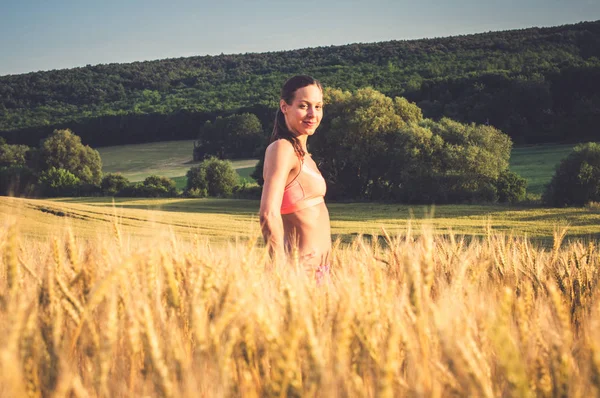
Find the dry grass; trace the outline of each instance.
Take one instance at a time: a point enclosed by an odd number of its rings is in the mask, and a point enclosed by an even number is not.
[[[80,203],[62,203],[56,200],[43,200],[0,197],[0,220],[15,218],[19,220],[19,227],[22,234],[29,238],[43,241],[57,234],[67,233],[69,228],[75,231],[79,237],[91,239],[113,234],[115,220],[123,233],[122,244],[128,244],[128,239],[153,238],[157,231],[170,231],[179,237],[188,240],[197,235],[220,241],[230,240],[233,236],[246,238],[258,231],[256,210],[248,210],[242,213],[236,212],[228,212],[226,208],[208,213],[194,213],[194,201],[201,203],[202,199],[143,199],[127,200],[127,207],[117,207],[109,199],[103,198],[99,206]],[[187,208],[178,209],[178,203],[187,203]],[[166,204],[173,207],[162,210]]]
[[[21,225],[28,225],[17,213],[0,228],[0,396],[102,397],[157,396],[189,397],[258,396],[388,397],[397,396],[539,396],[588,397],[600,393],[600,305],[598,297],[600,254],[596,243],[562,242],[564,230],[556,230],[553,248],[535,247],[526,238],[505,236],[492,231],[479,240],[452,235],[437,236],[425,225],[390,236],[382,232],[386,241],[356,239],[349,245],[335,242],[331,276],[321,284],[315,282],[314,273],[298,264],[280,264],[267,271],[268,257],[255,239],[216,245],[191,232],[183,237],[172,230],[137,234],[116,216],[104,234],[79,234],[78,223],[59,230],[47,240],[21,233]]]
[[[25,236],[42,240],[60,231],[66,233],[66,226],[71,226],[78,236],[94,238],[99,234],[112,233],[112,224],[117,217],[124,233],[133,236],[153,237],[156,230],[172,230],[175,235],[188,240],[195,235],[201,235],[209,238],[213,241],[226,242],[233,238],[248,239],[258,233],[258,200],[221,199],[194,199],[174,198],[170,199],[126,198],[80,198],[67,198],[48,200],[40,200],[0,197],[0,220],[6,217],[19,217],[20,232]],[[368,203],[329,203],[333,235],[349,243],[359,234],[382,239],[381,229],[385,228],[390,234],[405,234],[410,225],[418,231],[422,224],[430,225],[436,234],[459,234],[482,237],[486,235],[487,226],[498,232],[516,236],[527,236],[535,242],[551,246],[553,231],[557,225],[568,226],[568,232],[564,241],[600,239],[600,212],[594,212],[587,208],[560,208],[517,207],[502,205],[443,205],[435,206]]]

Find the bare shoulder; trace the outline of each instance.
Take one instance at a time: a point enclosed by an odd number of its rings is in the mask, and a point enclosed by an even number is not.
[[[265,163],[275,163],[281,166],[293,168],[296,162],[297,157],[294,149],[291,143],[284,139],[280,139],[275,141],[268,146],[265,153]]]
[[[270,144],[267,148],[265,154],[269,156],[273,156],[277,157],[282,156],[287,156],[294,155],[294,149],[292,144],[288,141],[284,139],[278,139]]]

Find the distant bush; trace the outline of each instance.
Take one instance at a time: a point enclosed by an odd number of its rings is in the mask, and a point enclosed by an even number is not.
[[[211,157],[201,163],[197,166],[191,168],[186,174],[187,178],[186,192],[194,192],[200,195],[213,196],[217,197],[230,196],[233,192],[234,187],[238,185],[239,177],[235,171],[231,162]]]
[[[481,203],[494,202],[498,201],[498,197],[497,190],[494,179],[486,176],[472,176],[468,175],[460,176],[446,176],[440,178],[440,186],[443,188],[437,192],[438,199],[434,202],[445,203]],[[448,192],[445,195],[444,191]]]
[[[78,195],[81,185],[81,180],[70,171],[60,168],[52,167],[44,172],[43,171],[38,180],[42,193],[45,196],[51,197],[60,196],[74,196]]]
[[[239,199],[260,199],[262,192],[262,187],[256,183],[242,183],[242,184],[235,186],[232,193],[232,197]]]
[[[508,170],[503,170],[500,174],[496,183],[498,198],[498,202],[509,203],[514,203],[524,201],[526,198],[526,192],[527,182],[524,178],[513,172]]]
[[[394,200],[406,203],[470,203],[493,202],[498,200],[497,190],[495,186],[495,180],[479,176],[446,175],[442,174],[438,175],[417,175],[413,177],[406,178],[392,190]]]
[[[195,188],[191,188],[184,191],[184,196],[191,198],[203,198],[208,196],[208,193],[206,189]]]
[[[108,173],[103,176],[102,181],[100,185],[101,191],[103,195],[112,196],[117,194],[128,186],[130,185],[130,181],[122,175],[118,173]]]
[[[142,196],[141,193],[141,188],[142,184],[143,183],[139,182],[137,183],[133,183],[125,187],[116,193],[114,196],[121,197],[138,197]]]
[[[556,206],[582,206],[589,202],[596,202],[600,201],[600,144],[595,143],[579,144],[574,149],[557,167],[550,183],[547,185],[542,198],[547,205]]]
[[[146,178],[141,185],[142,185],[142,192],[145,193],[141,196],[150,197],[172,197],[177,196],[177,192],[176,185],[175,181],[169,178],[160,176],[153,175]]]
[[[139,182],[125,187],[115,196],[126,197],[174,197],[178,195],[175,181],[169,178],[160,176],[153,175],[148,177],[143,182]]]

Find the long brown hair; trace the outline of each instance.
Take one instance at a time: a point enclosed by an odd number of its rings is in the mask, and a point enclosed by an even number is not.
[[[278,107],[275,118],[274,126],[270,141],[273,142],[279,139],[284,139],[289,141],[292,145],[296,153],[300,158],[304,158],[305,153],[298,138],[288,129],[285,119],[285,115],[281,112],[281,108]],[[322,86],[319,81],[307,75],[296,75],[287,80],[281,88],[280,99],[283,99],[287,104],[291,105],[294,99],[295,93],[298,89],[315,84],[322,91]]]

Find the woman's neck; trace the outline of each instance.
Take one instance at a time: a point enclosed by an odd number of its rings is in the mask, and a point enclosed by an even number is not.
[[[307,140],[308,136],[306,135],[300,135],[298,136],[295,137],[300,141],[301,147],[306,153],[308,153],[307,146]]]

